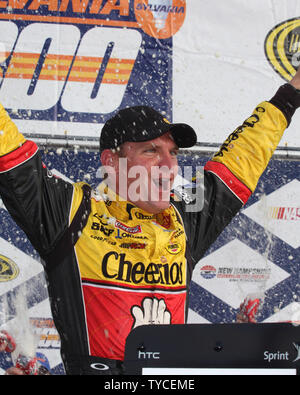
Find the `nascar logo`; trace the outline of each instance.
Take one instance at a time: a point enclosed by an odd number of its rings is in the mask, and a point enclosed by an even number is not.
[[[295,221],[300,220],[300,208],[290,207],[270,207],[268,211],[268,214],[269,218],[280,220]]]

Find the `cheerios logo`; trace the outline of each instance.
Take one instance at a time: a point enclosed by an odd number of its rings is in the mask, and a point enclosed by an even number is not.
[[[19,273],[19,269],[15,262],[9,258],[3,255],[0,255],[0,282],[4,282],[9,281],[17,277]]]
[[[134,5],[135,16],[138,23],[143,31],[150,36],[161,39],[171,38],[182,26],[186,15],[186,0],[135,0]]]
[[[268,60],[277,73],[278,73],[287,81],[291,80],[300,64],[300,16],[283,22],[275,26],[268,34],[265,40],[265,53]]]

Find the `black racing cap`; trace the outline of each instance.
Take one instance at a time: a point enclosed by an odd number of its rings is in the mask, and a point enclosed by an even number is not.
[[[197,135],[192,127],[183,123],[178,123],[172,124],[161,114],[152,108],[147,106],[133,106],[121,110],[114,116],[105,123],[102,129],[100,139],[100,153],[106,149],[114,149],[126,142],[139,142],[152,140],[161,136],[167,132],[170,131],[175,142],[179,148],[186,148],[194,146],[197,141]]]

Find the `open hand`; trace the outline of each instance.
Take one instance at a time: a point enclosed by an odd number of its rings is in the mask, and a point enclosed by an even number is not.
[[[156,297],[152,298],[146,297],[143,301],[141,306],[133,306],[131,310],[132,315],[134,319],[134,323],[132,329],[142,325],[159,324],[171,324],[171,315],[166,306],[164,299],[158,300]]]

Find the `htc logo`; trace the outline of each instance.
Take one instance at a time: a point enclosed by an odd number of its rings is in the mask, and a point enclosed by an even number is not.
[[[160,352],[148,352],[138,351],[138,359],[160,359]]]

